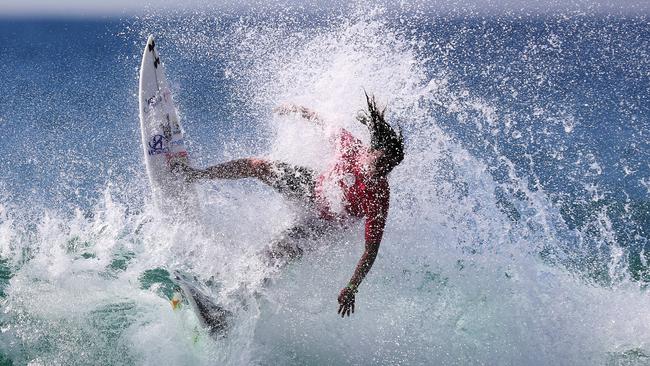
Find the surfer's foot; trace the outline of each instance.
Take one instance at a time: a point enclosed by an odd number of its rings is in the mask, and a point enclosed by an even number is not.
[[[181,159],[175,160],[170,161],[170,169],[172,173],[181,176],[189,183],[195,182],[199,177],[199,171],[191,167],[185,159]]]

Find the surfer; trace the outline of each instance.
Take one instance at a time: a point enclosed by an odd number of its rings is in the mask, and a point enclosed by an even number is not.
[[[404,158],[404,146],[401,131],[397,132],[384,120],[385,109],[379,109],[374,98],[366,95],[367,109],[357,116],[358,121],[367,126],[371,136],[371,146],[366,146],[345,129],[341,129],[336,139],[336,162],[319,176],[309,168],[258,158],[246,158],[234,160],[203,169],[197,169],[184,165],[174,166],[173,170],[179,170],[190,182],[202,179],[229,179],[256,178],[275,189],[288,198],[303,202],[305,207],[312,207],[317,211],[318,220],[307,224],[298,225],[288,230],[264,252],[269,264],[278,267],[302,255],[303,249],[298,246],[298,241],[310,237],[317,237],[334,228],[340,227],[351,218],[361,219],[365,217],[365,249],[348,284],[340,292],[338,313],[343,317],[355,312],[355,293],[375,261],[382,238],[389,207],[390,190],[387,176]],[[323,122],[316,113],[305,107],[294,105],[284,105],[273,110],[279,114],[298,113],[307,120],[321,126]],[[332,190],[337,190],[342,202],[332,202]],[[336,206],[343,206],[342,210],[335,210]]]

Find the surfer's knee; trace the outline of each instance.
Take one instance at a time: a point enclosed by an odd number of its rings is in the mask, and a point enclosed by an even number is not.
[[[271,163],[267,160],[259,158],[247,158],[242,160],[245,161],[250,174],[256,177],[261,178],[267,177],[271,172]]]
[[[287,242],[286,240],[280,240],[273,243],[263,250],[261,253],[263,257],[263,261],[270,267],[274,267],[279,268],[283,267],[287,264],[302,257],[304,250],[294,243]]]
[[[257,171],[266,170],[270,169],[270,163],[268,160],[259,158],[247,158],[248,163],[251,168],[252,169]]]

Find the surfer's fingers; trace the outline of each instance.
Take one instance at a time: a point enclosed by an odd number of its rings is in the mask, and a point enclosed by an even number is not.
[[[282,105],[273,108],[272,112],[279,115],[283,115],[287,113],[286,107]]]
[[[349,305],[345,304],[343,305],[342,306],[341,316],[343,319],[346,315],[350,316],[349,315],[350,310]]]
[[[291,103],[283,103],[273,108],[273,112],[278,114],[283,115],[293,112],[297,112],[298,110],[297,106],[295,104]]]

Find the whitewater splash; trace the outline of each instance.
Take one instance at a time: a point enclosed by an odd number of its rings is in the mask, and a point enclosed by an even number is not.
[[[322,170],[332,158],[327,136],[343,126],[367,142],[367,132],[353,118],[363,105],[363,88],[388,105],[387,118],[403,127],[407,146],[406,160],[390,175],[392,190],[390,214],[379,257],[357,296],[357,311],[351,319],[341,319],[336,315],[338,291],[346,284],[363,249],[361,224],[338,236],[323,238],[313,253],[275,274],[261,264],[256,254],[300,216],[298,210],[267,187],[252,181],[202,183],[203,224],[171,227],[148,202],[140,210],[140,188],[110,184],[93,208],[70,211],[48,206],[39,216],[4,197],[0,209],[0,269],[10,272],[2,307],[0,353],[17,364],[562,364],[642,364],[648,361],[650,332],[649,296],[631,278],[607,216],[598,216],[586,233],[568,226],[545,190],[532,188],[504,155],[498,156],[508,179],[495,180],[489,164],[439,127],[440,112],[474,118],[500,129],[497,107],[472,95],[472,89],[453,84],[447,70],[430,71],[432,56],[419,36],[393,22],[380,10],[364,11],[304,30],[289,17],[281,22],[247,19],[231,22],[203,14],[191,16],[187,27],[153,17],[142,22],[140,35],[158,33],[162,50],[175,49],[177,57],[168,57],[170,72],[186,57],[207,66],[200,72],[219,74],[240,117],[232,121],[202,121],[205,130],[232,131],[222,149],[209,150],[196,132],[193,157],[199,166],[248,155],[261,155]],[[173,312],[169,303],[172,287],[167,274],[175,268],[197,276],[216,299],[234,312],[232,333],[224,340],[211,340],[188,309]],[[315,108],[328,123],[325,133],[318,131],[297,118],[272,116],[271,108],[287,101]],[[608,247],[594,256],[593,230]],[[180,96],[181,113],[194,105]],[[581,258],[596,258],[595,269]],[[267,287],[260,286],[268,276],[274,279]],[[588,275],[605,271],[597,280]]]

